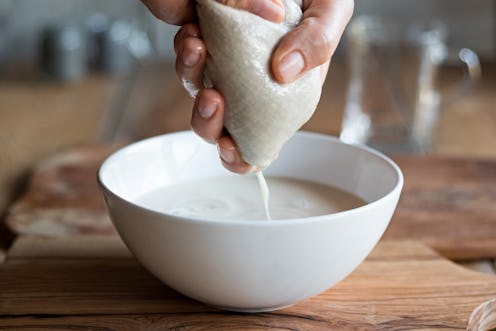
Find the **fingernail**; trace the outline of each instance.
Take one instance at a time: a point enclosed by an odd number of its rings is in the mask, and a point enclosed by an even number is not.
[[[201,55],[201,51],[200,49],[196,49],[192,51],[188,50],[184,50],[182,54],[182,60],[185,66],[190,67],[192,67],[196,65],[200,60]]]
[[[300,51],[294,51],[284,56],[279,65],[279,70],[284,82],[291,82],[296,79],[296,78],[301,72],[304,68],[305,64],[304,59]]]
[[[207,103],[201,100],[200,99],[198,106],[198,110],[199,114],[203,119],[210,119],[216,110],[218,105],[216,102],[207,102]]]
[[[230,164],[234,162],[235,161],[235,157],[234,150],[232,149],[226,149],[219,146],[218,148],[219,154],[222,160],[227,163]]]

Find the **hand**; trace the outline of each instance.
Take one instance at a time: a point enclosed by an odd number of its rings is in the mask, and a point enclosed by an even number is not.
[[[258,170],[243,160],[233,140],[225,131],[223,126],[224,102],[221,94],[214,89],[203,88],[203,73],[206,57],[206,47],[201,38],[201,32],[195,20],[196,15],[194,9],[195,1],[181,0],[142,0],[156,17],[172,24],[184,24],[175,36],[174,47],[177,55],[176,66],[177,73],[187,91],[196,99],[193,109],[191,124],[193,130],[204,139],[212,143],[217,142],[220,157],[224,166],[231,171],[238,173],[245,173]],[[330,61],[353,11],[354,0],[304,0],[302,22],[283,37],[274,52],[271,63],[271,68],[274,78],[281,83],[288,83],[297,79],[313,68],[320,66],[323,83],[327,74]],[[217,0],[225,5],[249,11],[271,21],[280,22],[284,17],[284,8],[280,0]]]

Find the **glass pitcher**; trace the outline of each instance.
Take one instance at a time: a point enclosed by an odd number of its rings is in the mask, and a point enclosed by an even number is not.
[[[420,23],[405,27],[373,17],[363,16],[353,20],[347,31],[347,53],[350,72],[350,77],[340,137],[344,142],[366,144],[386,152],[406,153],[419,152],[428,152],[432,142],[432,135],[438,121],[439,114],[444,105],[465,92],[480,77],[480,64],[476,53],[465,48],[457,52],[450,52],[446,45],[447,29],[441,22]],[[440,66],[448,60],[452,61],[455,56],[467,67],[467,74],[463,79],[442,95],[437,86],[437,77]]]

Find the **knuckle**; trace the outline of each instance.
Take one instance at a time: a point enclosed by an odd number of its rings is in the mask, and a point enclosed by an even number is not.
[[[184,25],[179,29],[174,37],[174,48],[177,54],[180,47],[185,40],[190,37],[196,38],[200,38],[201,34],[200,33],[200,29],[197,24],[192,23],[188,23]]]
[[[306,29],[308,34],[305,39],[306,39],[308,44],[306,48],[307,56],[308,60],[313,66],[320,65],[329,60],[334,52],[337,46],[337,41],[331,37],[329,32],[326,26],[314,18],[309,18],[306,22],[307,26]]]

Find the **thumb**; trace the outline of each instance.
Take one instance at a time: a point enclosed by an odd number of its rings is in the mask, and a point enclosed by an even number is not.
[[[270,21],[278,23],[282,21],[284,17],[285,10],[281,0],[216,0],[225,5],[230,7],[248,11]]]
[[[288,83],[297,79],[303,75],[308,71],[329,61],[334,53],[337,46],[347,24],[351,17],[353,10],[353,0],[308,0],[306,8],[304,8],[303,18],[300,24],[284,36],[274,52],[272,59],[272,72],[277,81],[284,83]]]

